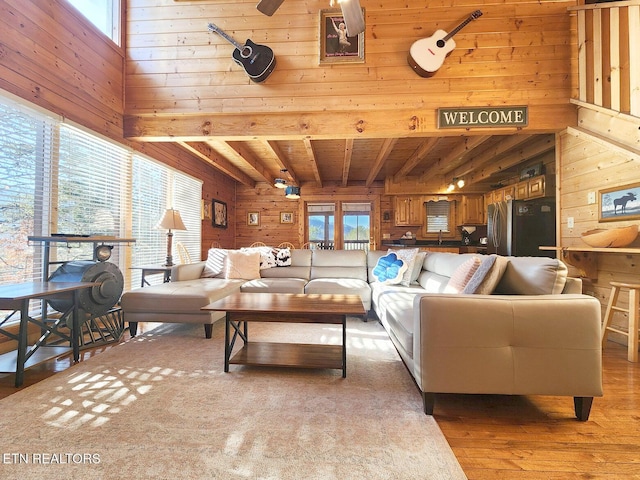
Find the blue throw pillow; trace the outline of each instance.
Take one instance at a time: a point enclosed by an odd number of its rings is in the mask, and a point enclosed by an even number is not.
[[[379,282],[387,284],[397,284],[402,281],[404,273],[408,268],[407,264],[394,253],[388,253],[388,254],[379,258],[372,272],[375,279]]]

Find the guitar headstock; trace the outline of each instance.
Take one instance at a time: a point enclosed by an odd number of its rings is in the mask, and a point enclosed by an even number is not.
[[[483,15],[483,13],[479,10],[475,10],[471,15],[472,18],[475,19],[476,19]]]
[[[219,28],[215,25],[212,23],[208,23],[208,27],[209,31],[210,31],[218,33],[219,32]]]

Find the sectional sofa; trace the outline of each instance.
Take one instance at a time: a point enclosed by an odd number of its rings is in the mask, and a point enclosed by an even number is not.
[[[185,322],[205,324],[205,336],[211,337],[211,324],[223,316],[221,312],[202,312],[200,308],[233,292],[315,293],[359,294],[370,315],[380,320],[422,393],[425,414],[432,414],[437,393],[536,395],[573,396],[576,417],[584,422],[588,419],[593,397],[602,395],[600,321],[601,309],[599,300],[581,293],[581,280],[567,277],[567,268],[560,260],[543,257],[508,257],[442,253],[421,253],[416,250],[381,251],[291,250],[288,265],[261,269],[227,268],[236,262],[237,251],[212,249],[207,261],[174,267],[170,283],[125,292],[121,301],[125,319],[133,329],[137,322]],[[404,265],[402,272],[393,270],[390,280],[384,267]]]

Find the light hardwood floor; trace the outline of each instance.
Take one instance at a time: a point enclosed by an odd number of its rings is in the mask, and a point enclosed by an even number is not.
[[[571,397],[467,395],[438,395],[436,399],[435,417],[467,476],[471,480],[507,480],[640,479],[640,363],[631,363],[626,360],[626,348],[609,341],[603,353],[604,398],[595,398],[589,422],[578,422],[573,415],[573,403]],[[26,373],[24,388],[70,366],[71,359],[67,357],[29,369]],[[5,398],[16,392],[13,374],[0,374],[0,398]],[[110,346],[103,346],[82,352],[83,359],[98,355]],[[152,329],[155,324],[139,324],[139,333]]]

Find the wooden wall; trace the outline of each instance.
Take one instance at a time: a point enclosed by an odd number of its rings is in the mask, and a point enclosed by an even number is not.
[[[125,140],[122,130],[124,106],[124,75],[125,53],[98,31],[64,0],[0,0],[0,88],[163,162],[186,173],[203,180],[203,195],[205,199],[216,198],[226,201],[231,207],[229,215],[233,215],[233,204],[235,193],[235,182],[187,152],[171,144],[142,144]],[[234,223],[227,230],[215,229],[206,221],[202,228],[203,247],[215,240],[232,247],[234,240]]]
[[[640,224],[637,219],[629,221],[598,222],[598,203],[589,203],[588,194],[608,188],[627,185],[640,182],[640,150],[633,146],[640,137],[640,119],[629,117],[622,119],[619,115],[608,114],[601,109],[580,112],[580,118],[590,120],[580,128],[571,128],[559,136],[559,165],[557,180],[559,185],[560,229],[560,245],[568,247],[587,247],[580,237],[582,232],[597,228],[609,229],[623,226]],[[610,293],[609,282],[613,280],[637,283],[640,276],[640,255],[616,253],[615,249],[610,252],[597,254],[597,278],[583,280],[583,291],[599,299],[603,307],[603,315]],[[618,314],[613,321],[619,325],[628,325],[626,318]],[[626,344],[626,339],[612,333],[610,338]],[[568,228],[568,217],[574,218],[574,228]],[[623,305],[628,301],[625,293],[620,298]],[[640,238],[630,246],[640,248]],[[570,274],[579,275],[579,270],[571,268]]]
[[[271,18],[256,11],[256,0],[210,0],[194,1],[154,0],[129,0],[128,16],[129,20],[126,96],[127,115],[216,114],[236,115],[210,126],[211,134],[247,135],[247,130],[276,129],[284,136],[293,129],[279,123],[297,113],[312,115],[322,126],[310,121],[308,135],[323,132],[328,135],[331,126],[355,113],[362,116],[364,135],[394,136],[436,132],[435,109],[442,106],[529,105],[529,130],[557,131],[575,122],[575,110],[566,100],[577,94],[577,85],[572,74],[576,64],[570,60],[575,52],[575,22],[566,9],[577,1],[499,0],[437,0],[428,2],[392,0],[378,3],[362,0],[366,13],[365,62],[358,64],[319,64],[319,11],[328,7],[328,0],[286,1]],[[434,78],[420,78],[407,64],[407,55],[412,44],[439,29],[450,31],[476,9],[482,9],[483,16],[472,22],[455,36],[457,46]],[[217,34],[207,31],[208,22],[214,22],[241,43],[247,38],[272,47],[277,59],[276,70],[263,84],[252,83],[231,57],[234,48]],[[409,111],[416,119],[413,125],[391,120]],[[348,131],[331,133],[356,136],[355,128]],[[244,114],[251,116],[251,121],[240,121]]]

